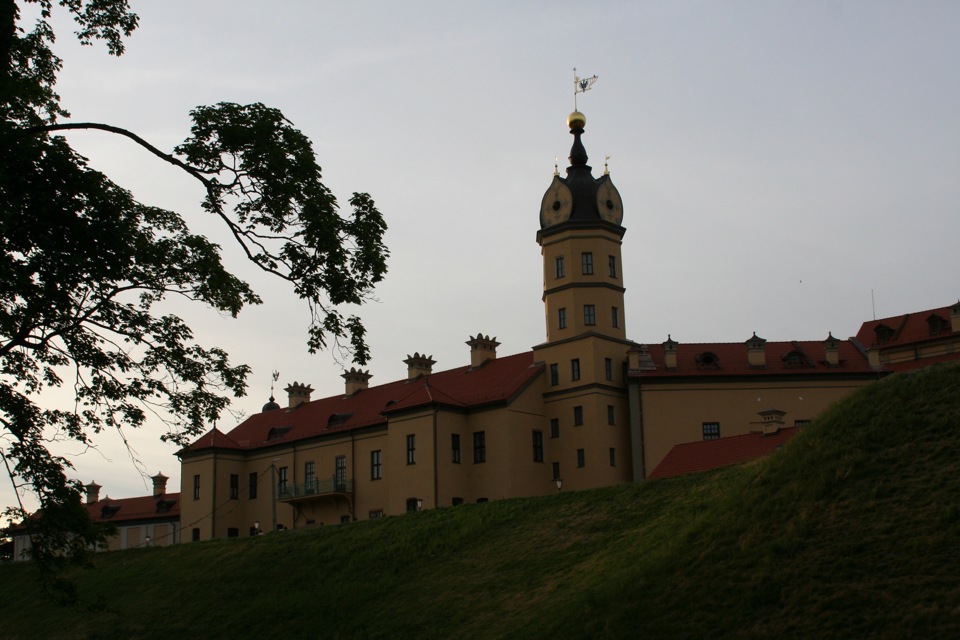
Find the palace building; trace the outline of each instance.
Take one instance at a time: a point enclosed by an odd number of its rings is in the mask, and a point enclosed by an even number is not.
[[[180,537],[184,542],[247,535],[274,530],[335,524],[462,504],[627,483],[745,460],[774,450],[836,400],[892,371],[960,357],[960,305],[865,324],[856,338],[842,340],[830,335],[819,341],[769,342],[755,335],[736,343],[683,344],[669,339],[653,345],[628,339],[621,258],[624,206],[609,173],[594,177],[583,142],[585,117],[576,111],[567,119],[573,142],[565,177],[556,172],[542,200],[537,236],[542,255],[546,341],[523,353],[499,356],[495,336],[469,336],[463,367],[433,372],[433,358],[417,352],[405,359],[407,378],[373,386],[368,372],[352,368],[344,373],[343,392],[315,400],[309,384],[290,383],[285,407],[274,401],[227,433],[212,429],[178,454],[181,460]]]

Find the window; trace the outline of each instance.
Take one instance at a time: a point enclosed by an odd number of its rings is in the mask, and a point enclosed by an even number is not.
[[[385,514],[381,508],[376,510],[370,510],[368,514],[368,518],[372,520],[373,519],[383,518]]]
[[[193,528],[191,532],[191,538],[193,542],[196,542],[200,540],[200,529],[198,528]]]
[[[583,410],[582,406],[575,406],[573,409],[573,415],[574,425],[583,425]]]
[[[550,421],[550,438],[559,438],[559,419],[553,417]]]
[[[418,498],[408,498],[406,501],[406,510],[409,514],[409,512],[416,512],[419,510],[418,505]]]
[[[460,505],[464,504],[464,499],[461,497],[453,497],[452,500],[452,506],[460,506]]]
[[[239,499],[239,474],[230,474],[230,499]]]
[[[567,325],[566,314],[566,308],[558,308],[558,329],[565,329]]]
[[[258,473],[254,472],[249,474],[248,499],[257,499],[258,481]]]
[[[620,326],[619,307],[611,307],[611,322],[613,328],[619,328]]]
[[[281,495],[288,493],[288,467],[281,467],[277,469],[278,477],[278,493]]]
[[[610,466],[612,467],[616,467],[616,449],[612,447],[609,450],[609,456]]]
[[[335,485],[334,490],[342,492],[346,490],[346,455],[340,455],[335,458],[335,468],[334,479]]]
[[[346,524],[350,522],[350,516],[346,514],[340,516],[340,523],[342,524]]]
[[[560,479],[560,462],[552,462],[552,480],[556,480]]]
[[[550,365],[550,385],[555,386],[559,384],[559,379],[558,364],[554,363]]]
[[[587,275],[591,275],[594,273],[593,262],[593,254],[590,252],[584,252],[581,254],[582,266],[582,274]]]
[[[555,268],[556,278],[561,278],[565,277],[564,256],[557,256],[555,259]]]
[[[607,405],[607,416],[608,424],[614,425],[616,424],[615,405]]]
[[[485,442],[485,432],[481,431],[473,433],[473,453],[474,463],[482,463],[486,461]]]
[[[304,463],[304,492],[312,493],[316,491],[316,479],[315,462],[309,461]]]
[[[580,362],[578,358],[571,360],[571,380],[580,380]]]
[[[461,443],[460,434],[451,434],[452,462],[457,464],[461,463]]]
[[[577,468],[585,468],[585,450],[581,448],[577,450]]]
[[[382,450],[373,450],[370,455],[371,463],[371,480],[377,480],[382,479]]]
[[[584,324],[590,326],[596,324],[596,314],[595,305],[584,305]]]
[[[230,538],[235,538],[239,537],[239,528],[231,527],[227,529],[227,537]]]
[[[406,460],[408,465],[415,464],[415,434],[410,434],[406,436]]]
[[[200,475],[193,475],[193,500],[200,500]]]
[[[604,358],[604,367],[605,379],[609,381],[613,381],[613,362],[611,358]]]
[[[482,497],[477,499],[477,504],[484,504],[488,502],[488,498],[484,497]]]
[[[544,447],[543,432],[535,429],[532,433],[533,441],[533,462],[544,462]]]
[[[702,424],[703,439],[706,440],[720,439],[720,422],[706,422]]]
[[[610,277],[615,278],[617,277],[617,264],[616,257],[612,255],[608,256],[608,261],[609,273]]]
[[[808,419],[798,419],[794,421],[794,427],[803,427],[809,425],[812,421]]]

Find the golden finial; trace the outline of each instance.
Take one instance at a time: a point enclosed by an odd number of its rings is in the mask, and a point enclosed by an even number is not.
[[[609,175],[609,173],[608,162],[611,157],[610,155],[605,155],[604,170],[604,175]]]
[[[554,173],[555,177],[559,176],[558,163],[558,158],[559,157],[555,156]]]

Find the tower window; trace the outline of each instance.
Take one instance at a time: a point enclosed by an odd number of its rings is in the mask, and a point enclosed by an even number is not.
[[[552,462],[552,480],[556,480],[560,479],[560,462]]]
[[[608,424],[612,425],[616,425],[616,414],[614,405],[607,405],[607,410]]]
[[[371,480],[378,480],[382,478],[382,450],[373,450],[371,453]]]
[[[608,261],[609,273],[610,277],[615,278],[617,277],[617,264],[615,256],[612,255],[608,257]]]
[[[550,421],[550,438],[559,438],[559,419],[553,417]]]
[[[407,464],[410,465],[415,464],[415,452],[416,448],[415,441],[415,434],[410,434],[406,436],[406,456]]]
[[[604,367],[605,379],[609,381],[613,381],[613,362],[611,358],[604,358]]]
[[[611,311],[612,327],[615,328],[620,328],[619,307],[611,307]]]
[[[574,425],[583,425],[583,410],[582,406],[574,406],[573,411]]]
[[[283,496],[289,492],[288,487],[288,467],[283,467],[277,468],[278,482],[277,486],[279,495]]]
[[[565,271],[564,256],[557,256],[555,259],[555,276],[557,279],[565,277]]]
[[[239,474],[230,474],[230,499],[239,499]]]
[[[580,360],[577,358],[571,360],[571,379],[575,381],[580,379],[581,372],[580,369]]]
[[[610,449],[609,447],[609,456],[610,466],[612,467],[616,467],[616,449],[611,447]]]
[[[473,432],[473,451],[474,463],[484,463],[486,460],[485,431]]]
[[[577,468],[581,468],[585,467],[585,450],[581,448],[582,449],[577,449]]]
[[[584,252],[581,254],[582,266],[582,273],[585,275],[591,275],[594,273],[594,269],[593,256],[592,252]]]
[[[558,329],[565,329],[567,325],[566,312],[566,308],[559,308],[558,311]]]
[[[461,462],[461,443],[459,434],[453,433],[455,434],[451,434],[452,458],[452,462],[458,464]]]
[[[256,499],[258,490],[258,473],[253,472],[249,474],[248,499]]]
[[[595,305],[584,305],[584,324],[590,326],[596,324],[596,314]]]
[[[200,475],[193,475],[193,499],[196,500],[200,499]]]
[[[550,365],[550,385],[555,386],[559,384],[559,377],[558,364],[554,363]]]
[[[544,462],[544,449],[543,432],[535,429],[532,433],[533,447],[533,462]]]

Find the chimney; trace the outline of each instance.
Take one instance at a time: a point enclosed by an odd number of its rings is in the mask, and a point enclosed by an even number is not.
[[[832,336],[832,332],[828,332],[828,337],[824,342],[825,360],[828,365],[835,366],[839,365],[840,362],[839,357],[839,340]]]
[[[95,503],[99,501],[99,492],[102,487],[94,481],[87,485],[85,485],[85,488],[87,496],[87,504],[91,504]]]
[[[364,371],[350,367],[352,368],[341,375],[345,380],[346,384],[345,391],[346,396],[350,396],[359,391],[369,388],[369,381],[372,376],[368,371]]]
[[[500,344],[495,337],[484,336],[482,333],[478,333],[476,337],[473,337],[465,343],[471,347],[471,368],[475,368],[479,367],[488,360],[496,359],[496,349]]]
[[[953,333],[960,333],[960,300],[950,309],[951,325],[951,329]]]
[[[288,394],[289,402],[289,408],[292,409],[303,403],[310,401],[310,397],[313,390],[308,384],[302,384],[295,381],[294,383],[286,387],[285,390]]]
[[[628,357],[628,371],[654,371],[656,367],[649,352],[649,348],[646,344],[634,345],[627,353]]]
[[[162,497],[166,492],[166,485],[168,477],[159,472],[158,475],[152,476],[153,486],[153,497]]]
[[[746,341],[748,363],[750,367],[765,368],[766,364],[765,353],[765,346],[766,340],[757,336],[754,332],[752,337]]]
[[[664,348],[664,364],[667,369],[677,369],[677,349],[678,343],[672,340],[672,338],[668,333],[668,340],[662,343]]]
[[[432,356],[422,355],[417,352],[412,356],[408,356],[403,362],[408,365],[408,379],[414,379],[422,375],[428,375],[432,373],[432,367],[435,362],[432,358]]]

